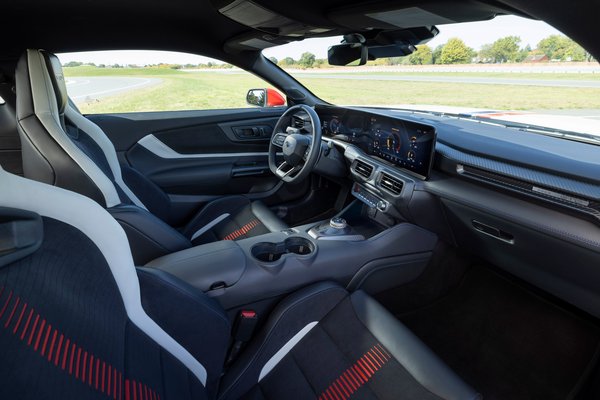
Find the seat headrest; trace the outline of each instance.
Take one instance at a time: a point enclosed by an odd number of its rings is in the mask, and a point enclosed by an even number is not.
[[[25,118],[34,113],[44,112],[49,111],[58,117],[63,114],[68,103],[68,95],[62,67],[58,58],[53,54],[43,50],[29,49],[22,56],[17,65],[15,77],[17,92],[17,119]]]
[[[57,102],[58,108],[60,114],[64,113],[66,107],[68,102],[68,94],[62,66],[57,56],[44,50],[39,50],[46,62],[46,64],[54,90]]]

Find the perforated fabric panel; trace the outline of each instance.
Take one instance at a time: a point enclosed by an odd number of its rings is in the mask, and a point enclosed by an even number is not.
[[[41,248],[31,256],[0,269],[0,373],[3,383],[0,387],[0,399],[91,399],[95,398],[134,399],[192,399],[205,398],[203,387],[180,362],[176,360],[130,322],[109,267],[97,247],[77,229],[52,219],[44,218],[44,241]]]

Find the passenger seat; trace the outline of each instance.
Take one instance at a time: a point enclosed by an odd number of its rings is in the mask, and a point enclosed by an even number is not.
[[[115,399],[134,400],[239,399],[435,399],[470,400],[479,398],[478,394],[466,384],[401,323],[363,292],[349,293],[338,285],[324,282],[307,287],[292,294],[279,304],[260,333],[230,368],[224,370],[224,362],[230,342],[231,329],[226,313],[217,302],[174,277],[160,271],[135,268],[123,228],[100,206],[86,197],[65,190],[12,175],[0,169],[0,366],[0,399]]]

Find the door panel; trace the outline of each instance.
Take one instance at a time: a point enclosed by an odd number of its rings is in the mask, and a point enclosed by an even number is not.
[[[169,194],[186,195],[225,195],[267,192],[275,187],[279,181],[269,170],[266,152],[246,153],[210,153],[186,154],[179,158],[167,158],[153,152],[153,147],[148,148],[144,146],[145,141],[141,141],[125,154],[132,166],[149,178]],[[171,154],[166,149],[165,154]]]
[[[141,112],[117,114],[107,114],[85,115],[91,120],[102,128],[114,144],[118,152],[122,153],[128,150],[143,137],[151,133],[204,125],[206,127],[216,126],[220,124],[248,120],[258,120],[268,118],[275,120],[281,116],[285,109],[284,107],[266,109],[260,108],[252,108],[217,110],[150,112]]]
[[[271,133],[284,108],[270,109],[256,109],[163,112],[92,115],[88,117],[103,129],[115,145],[121,161],[130,165],[162,188],[173,200],[173,212],[178,215],[187,214],[198,208],[208,201],[225,195],[244,194],[256,199],[262,199],[269,204],[292,201],[304,196],[309,190],[309,183],[283,186],[268,168],[268,149]]]

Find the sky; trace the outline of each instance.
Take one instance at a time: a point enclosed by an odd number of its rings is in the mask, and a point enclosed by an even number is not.
[[[531,45],[533,49],[541,39],[553,34],[561,33],[544,22],[531,20],[513,16],[502,16],[489,21],[444,25],[438,25],[440,33],[427,44],[432,48],[445,43],[449,38],[460,37],[468,46],[478,50],[484,43],[491,43],[499,38],[511,35],[521,36],[522,41],[520,46]],[[124,65],[131,64],[142,65],[163,63],[182,64],[193,64],[206,63],[214,60],[204,57],[190,54],[161,51],[141,51],[112,51],[67,53],[57,54],[63,63],[74,61],[99,64],[119,64]],[[298,59],[303,52],[313,52],[317,58],[326,58],[328,46],[340,43],[341,37],[334,38],[315,38],[280,46],[265,50],[264,54],[268,57],[274,57],[280,59],[287,57]]]

